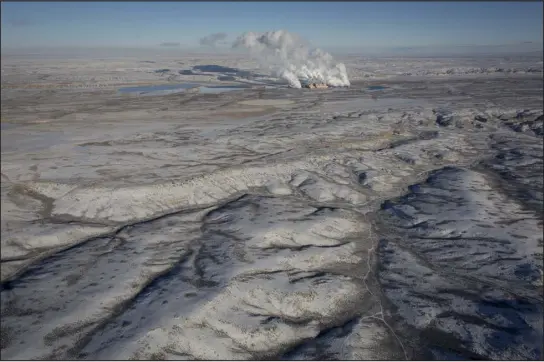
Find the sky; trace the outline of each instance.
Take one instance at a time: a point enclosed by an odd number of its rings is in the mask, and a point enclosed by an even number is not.
[[[161,45],[182,48],[199,48],[199,39],[213,33],[226,33],[228,42],[247,31],[266,31],[283,29],[300,35],[317,47],[352,49],[421,47],[471,45],[536,44],[541,47],[543,39],[543,5],[542,1],[522,2],[278,2],[87,2],[1,2],[1,48],[62,47],[156,47]]]

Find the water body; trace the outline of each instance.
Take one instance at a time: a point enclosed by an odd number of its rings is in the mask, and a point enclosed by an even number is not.
[[[378,90],[384,90],[387,88],[383,86],[370,86],[366,88],[368,89],[367,90],[375,91]]]
[[[119,91],[121,93],[145,93],[161,91],[180,90],[184,90],[193,88],[201,86],[199,84],[191,83],[183,83],[179,84],[170,84],[154,85],[142,86],[128,87],[120,88]]]
[[[213,94],[242,89],[250,87],[247,85],[236,85],[204,86],[194,83],[184,83],[180,84],[167,84],[159,85],[141,86],[120,88],[119,93],[134,93],[142,95],[155,95],[168,94],[185,91],[189,89],[198,88],[200,93]]]
[[[22,125],[18,124],[15,124],[3,122],[4,123],[0,123],[0,130],[6,130],[20,126]]]

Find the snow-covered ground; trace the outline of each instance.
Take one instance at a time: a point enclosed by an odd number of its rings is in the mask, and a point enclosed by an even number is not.
[[[2,359],[80,358],[93,359],[275,359],[482,358],[491,359],[540,359],[542,355],[542,145],[543,122],[542,59],[533,57],[404,59],[345,58],[352,88],[322,90],[290,89],[276,83],[264,69],[241,57],[167,54],[101,56],[65,59],[11,55],[2,57],[1,307],[0,342]],[[208,86],[245,84],[251,87],[211,93],[187,91],[147,96],[118,92],[123,87],[186,83]]]

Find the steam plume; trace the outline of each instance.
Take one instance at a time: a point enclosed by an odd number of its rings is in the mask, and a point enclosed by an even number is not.
[[[323,83],[335,87],[350,85],[345,66],[341,63],[335,63],[331,55],[319,49],[310,49],[306,42],[298,36],[283,30],[260,33],[249,32],[242,35],[234,42],[233,48],[243,48],[249,50],[250,54],[259,60],[262,65],[274,71],[275,75],[289,82],[290,87],[301,88],[301,81]]]

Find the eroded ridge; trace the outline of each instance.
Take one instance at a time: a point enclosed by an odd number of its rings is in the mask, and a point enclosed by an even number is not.
[[[424,183],[413,185],[410,193],[394,201],[385,203],[379,217],[383,236],[379,245],[379,280],[384,293],[399,317],[397,326],[403,333],[418,336],[418,343],[423,346],[421,358],[458,358],[462,357],[500,359],[540,359],[542,355],[541,343],[542,335],[542,227],[541,216],[523,207],[522,203],[505,195],[501,190],[494,186],[495,182],[491,176],[485,173],[452,167],[435,171]]]

